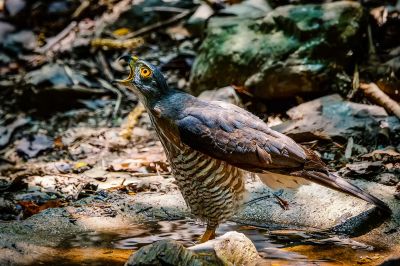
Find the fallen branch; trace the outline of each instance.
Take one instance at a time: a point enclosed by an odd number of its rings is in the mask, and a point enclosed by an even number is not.
[[[351,100],[354,96],[358,90],[360,86],[359,75],[358,66],[356,63],[354,70],[353,78],[352,83],[352,90],[348,93],[347,98],[347,100]]]
[[[52,47],[58,43],[68,35],[78,24],[76,21],[72,21],[68,26],[53,38],[45,45],[44,46],[37,49],[37,52],[41,53],[45,53],[51,49]]]
[[[120,134],[123,138],[128,139],[130,139],[134,128],[137,124],[140,117],[145,111],[145,110],[144,106],[140,103],[138,103],[134,109],[130,112],[127,118],[125,123],[121,126],[122,129]]]
[[[80,5],[74,12],[71,17],[73,18],[71,19],[74,19],[78,17],[89,7],[90,7],[90,2],[89,0],[85,0],[83,1],[82,1]]]
[[[398,118],[400,119],[400,104],[393,100],[386,94],[374,83],[364,84],[366,83],[361,83],[360,85],[360,89],[364,92],[365,96],[370,99],[370,100],[383,107],[387,111],[393,114]]]
[[[143,10],[145,12],[166,12],[181,13],[186,11],[186,9],[182,8],[173,7],[167,6],[154,6],[152,7],[144,7]]]
[[[105,47],[109,49],[135,49],[139,47],[144,44],[144,39],[139,37],[140,38],[132,38],[124,40],[118,40],[106,38],[96,38],[91,41],[91,46],[96,48],[97,47]]]
[[[101,66],[101,68],[106,78],[110,81],[114,80],[114,75],[112,73],[103,52],[101,51],[99,51],[97,55],[98,60]]]
[[[102,86],[104,88],[113,92],[117,95],[117,98],[115,103],[114,108],[112,115],[112,118],[116,118],[117,116],[118,111],[120,107],[122,99],[122,94],[118,89],[114,88],[111,84],[104,80],[100,78],[97,79]]]

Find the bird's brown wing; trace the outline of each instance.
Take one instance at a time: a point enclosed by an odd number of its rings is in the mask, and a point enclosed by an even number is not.
[[[260,172],[270,169],[301,168],[306,161],[307,156],[303,148],[288,137],[282,134],[272,130],[260,119],[245,110],[233,105],[212,102],[205,105],[196,105],[186,108],[185,111],[177,122],[177,126],[180,134],[181,140],[190,147],[214,158],[226,161],[233,165],[252,172]]]
[[[181,139],[184,143],[192,148],[217,159],[225,161],[240,168],[253,172],[260,173],[261,180],[267,185],[263,177],[270,181],[269,172],[283,174],[275,178],[285,184],[284,178],[299,177],[355,196],[374,204],[387,213],[391,213],[390,209],[385,203],[341,178],[329,172],[326,166],[315,153],[302,147],[288,137],[271,129],[261,120],[245,110],[233,105],[212,102],[208,103],[201,102],[186,108],[176,122]]]

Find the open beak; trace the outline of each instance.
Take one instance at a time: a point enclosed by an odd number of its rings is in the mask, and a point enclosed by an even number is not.
[[[133,80],[135,71],[135,65],[139,58],[135,56],[126,55],[122,55],[118,60],[124,60],[128,65],[130,69],[130,72],[127,78],[122,80],[116,79],[118,80],[114,80],[115,83],[119,83],[119,84],[127,86]]]

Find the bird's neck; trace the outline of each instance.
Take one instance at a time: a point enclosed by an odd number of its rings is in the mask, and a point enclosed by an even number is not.
[[[175,156],[175,153],[184,148],[182,143],[180,140],[179,132],[176,123],[179,120],[185,109],[191,102],[196,100],[196,98],[189,94],[183,92],[177,91],[171,91],[171,93],[167,95],[160,100],[152,103],[148,103],[146,106],[147,111],[149,114],[152,124],[155,129],[160,140],[166,151],[172,153],[166,155],[170,159]]]

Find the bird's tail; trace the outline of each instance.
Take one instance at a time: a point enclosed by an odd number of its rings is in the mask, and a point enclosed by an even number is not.
[[[316,171],[303,171],[302,177],[308,179],[312,181],[328,187],[354,196],[364,200],[375,205],[389,216],[392,212],[388,205],[379,199],[372,195],[364,191],[358,187],[348,182],[344,179],[333,173],[328,173]]]

